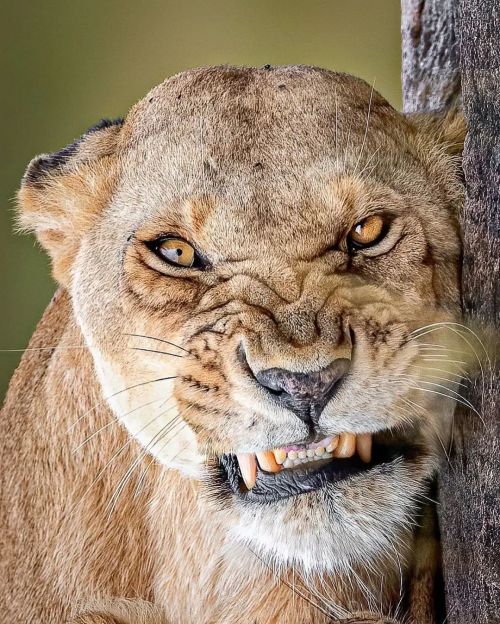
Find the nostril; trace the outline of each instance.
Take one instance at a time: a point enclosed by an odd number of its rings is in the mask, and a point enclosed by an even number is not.
[[[259,372],[254,375],[256,380],[272,394],[277,395],[281,395],[286,392],[284,388],[280,373],[281,373],[281,369],[269,369]]]
[[[281,369],[271,369],[265,370],[255,373],[247,359],[245,350],[241,342],[237,350],[237,358],[250,375],[262,386],[266,388],[271,394],[278,396],[282,396],[285,392],[283,385],[280,381],[280,375]]]

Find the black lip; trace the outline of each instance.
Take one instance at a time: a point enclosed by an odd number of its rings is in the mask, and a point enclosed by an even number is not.
[[[248,491],[241,488],[241,476],[235,455],[224,455],[219,458],[220,478],[227,484],[234,495],[243,502],[265,504],[274,503],[298,495],[312,492],[320,489],[329,483],[338,483],[352,476],[367,472],[374,468],[390,463],[399,458],[404,459],[410,459],[416,455],[417,447],[374,445],[372,462],[368,464],[364,463],[357,456],[347,459],[332,459],[320,465],[308,467],[306,463],[303,468],[296,468],[292,470],[286,470],[273,474],[264,472],[258,469],[256,485]]]

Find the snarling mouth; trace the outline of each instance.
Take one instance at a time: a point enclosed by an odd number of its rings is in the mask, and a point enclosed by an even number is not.
[[[345,433],[338,436],[329,437],[313,444],[288,446],[277,449],[249,454],[223,455],[219,461],[223,476],[234,494],[248,502],[268,503],[317,490],[330,483],[337,483],[347,478],[401,458],[408,458],[415,454],[415,448],[400,443],[388,445],[373,438],[371,434],[361,434]]]

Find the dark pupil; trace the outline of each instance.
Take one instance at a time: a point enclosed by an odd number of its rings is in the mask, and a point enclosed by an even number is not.
[[[177,248],[176,250],[176,254],[179,256],[181,256],[183,252],[180,248]]]

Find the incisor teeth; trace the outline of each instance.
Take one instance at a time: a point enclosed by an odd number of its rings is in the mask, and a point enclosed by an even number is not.
[[[350,458],[357,452],[361,460],[366,463],[370,463],[372,456],[372,433],[357,434],[345,432],[339,435],[325,438],[318,444],[324,444],[316,447],[312,444],[302,448],[292,447],[288,452],[283,448],[278,448],[271,451],[263,451],[256,454],[241,453],[237,456],[242,476],[246,486],[249,490],[253,488],[256,482],[257,474],[257,462],[262,470],[271,473],[278,473],[283,469],[295,467],[301,464],[334,458]]]
[[[357,452],[362,461],[366,463],[370,463],[371,459],[372,443],[372,434],[368,433],[363,434],[358,434],[356,437],[356,446]]]
[[[257,465],[255,455],[252,453],[240,453],[236,455],[244,482],[246,486],[249,490],[253,488],[255,484],[256,480],[257,470]]]
[[[278,464],[283,464],[283,463],[286,459],[287,455],[285,451],[284,450],[279,448],[280,449],[277,449],[273,450],[273,452],[275,459]]]
[[[337,446],[333,452],[333,456],[337,458],[347,458],[351,457],[354,453],[356,449],[356,438],[355,434],[351,433],[342,433],[339,438],[339,441]]]
[[[262,470],[273,473],[279,472],[281,470],[281,466],[276,462],[275,457],[272,451],[267,451],[263,452],[257,452],[257,458],[258,462]]]

